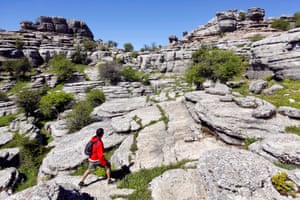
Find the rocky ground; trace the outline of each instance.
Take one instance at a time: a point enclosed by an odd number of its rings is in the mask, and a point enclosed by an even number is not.
[[[182,40],[176,41],[156,52],[141,52],[137,58],[129,58],[128,54],[117,52],[125,61],[145,71],[157,71],[165,73],[181,74],[187,67],[192,53],[202,44],[207,42],[221,48],[232,49],[238,53],[249,57],[251,65],[246,76],[250,78],[260,79],[251,82],[249,89],[251,96],[243,96],[232,91],[228,85],[218,84],[208,84],[205,90],[186,92],[184,82],[179,86],[175,77],[151,79],[151,86],[145,86],[140,83],[121,83],[116,86],[108,86],[96,76],[97,66],[91,66],[85,71],[90,81],[86,81],[79,75],[75,82],[64,84],[63,91],[74,94],[77,99],[83,99],[87,88],[98,88],[104,91],[107,101],[94,109],[92,115],[95,122],[74,133],[68,134],[63,112],[57,120],[46,123],[45,128],[51,131],[53,139],[49,146],[53,147],[43,160],[39,170],[37,185],[15,194],[11,194],[11,189],[17,184],[20,174],[13,164],[18,158],[19,148],[0,149],[0,199],[22,200],[35,199],[124,199],[135,190],[129,189],[121,189],[117,187],[119,180],[108,186],[103,177],[90,175],[87,180],[87,186],[82,188],[77,185],[81,177],[70,175],[87,159],[83,151],[86,142],[94,135],[97,128],[103,127],[105,131],[103,139],[106,150],[116,148],[110,160],[115,167],[114,172],[121,170],[123,165],[129,167],[130,174],[155,167],[165,166],[187,160],[184,167],[167,171],[151,180],[148,186],[153,200],[172,199],[233,200],[279,200],[292,199],[299,200],[300,174],[300,136],[292,134],[287,134],[285,130],[287,126],[300,126],[300,110],[292,107],[277,107],[253,95],[261,92],[267,95],[273,93],[282,86],[267,87],[260,77],[270,75],[279,79],[284,78],[299,79],[299,28],[282,33],[269,27],[271,21],[263,19],[265,10],[257,9],[249,9],[245,20],[239,19],[239,12],[235,10],[217,14],[207,25],[199,27],[185,35]],[[30,57],[33,62],[37,62],[56,52],[65,52],[69,57],[75,49],[74,45],[77,41],[70,35],[60,35],[54,37],[52,32],[47,32],[36,25],[24,21],[23,28],[33,28],[36,33],[20,32],[0,32],[0,62],[5,56],[12,57],[18,53],[15,46],[16,36],[24,39],[24,55]],[[20,117],[7,127],[1,127],[0,136],[0,146],[12,140],[15,131],[32,138],[39,138],[39,131],[30,120]],[[279,172],[285,172],[298,191],[294,197],[281,194],[273,187],[271,178]],[[55,77],[50,74],[40,74],[32,78],[32,88],[40,87],[42,79],[50,86],[55,85]],[[72,22],[61,19],[45,19],[50,27],[58,25],[68,34],[72,31],[63,27],[76,27]],[[99,59],[111,60],[115,54],[98,50],[89,54],[95,65]],[[18,112],[16,106],[12,103],[0,104],[0,115]],[[295,170],[288,170],[278,167],[273,163],[282,163],[296,166]],[[0,90],[7,91],[15,83],[3,81]],[[250,38],[259,33],[266,38],[253,43]],[[247,139],[255,139],[248,149],[243,148]],[[84,23],[77,22],[87,30]],[[137,149],[132,150],[133,144]],[[220,37],[225,30],[226,34]],[[87,31],[89,37],[93,36]]]

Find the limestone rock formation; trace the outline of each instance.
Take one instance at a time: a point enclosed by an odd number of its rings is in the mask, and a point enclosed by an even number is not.
[[[252,45],[251,52],[251,66],[250,71],[255,71],[258,75],[259,71],[262,75],[265,71],[269,71],[269,75],[273,76],[277,79],[280,80],[288,78],[296,80],[300,80],[300,52],[299,54],[300,40],[299,38],[300,34],[300,28],[296,28],[288,31],[284,33],[270,37],[264,39],[256,42]]]
[[[230,150],[218,149],[201,154],[199,160],[198,169],[200,173],[200,177],[203,182],[205,182],[204,186],[207,194],[207,200],[251,199],[256,200],[262,199],[267,200],[278,199],[285,200],[290,199],[279,194],[279,192],[273,187],[270,176],[271,177],[280,171],[270,162],[257,155],[245,150]]]
[[[21,27],[21,31],[29,31],[29,32],[33,31],[50,32],[54,32],[68,34],[78,34],[79,36],[83,36],[93,40],[93,34],[85,22],[78,20],[70,19],[68,20],[64,18],[59,17],[55,17],[39,16],[39,21],[35,23],[28,21],[24,21],[20,22]]]

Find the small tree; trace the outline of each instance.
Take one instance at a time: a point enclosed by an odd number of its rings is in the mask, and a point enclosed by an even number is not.
[[[296,12],[294,15],[295,21],[295,27],[300,27],[300,12]]]
[[[84,39],[82,42],[83,47],[84,51],[93,51],[95,50],[97,46],[96,42],[93,41],[88,39]]]
[[[49,64],[50,66],[52,71],[57,75],[58,79],[59,82],[63,82],[68,80],[73,76],[73,72],[75,72],[75,68],[73,63],[66,58],[65,55],[61,54],[55,54],[51,60],[50,59]]]
[[[271,25],[272,28],[278,29],[284,31],[286,31],[290,29],[290,25],[288,21],[281,19],[276,19]]]
[[[124,46],[124,50],[127,52],[132,52],[134,49],[133,45],[130,43],[125,43]]]
[[[89,101],[89,105],[90,104],[94,107],[98,106],[105,102],[105,95],[102,90],[98,89],[94,89],[90,91],[87,94],[86,99],[88,103]]]
[[[89,102],[85,101],[80,101],[82,102],[79,102],[72,107],[72,111],[67,115],[67,125],[70,133],[78,130],[87,125],[91,123],[92,121],[92,120],[90,116],[91,111],[92,113],[93,107]]]
[[[192,54],[192,60],[193,62],[190,68],[186,72],[185,77],[187,82],[194,83],[199,90],[202,86],[202,84],[206,79],[210,79],[214,81],[218,80],[223,83],[224,83],[235,76],[240,74],[245,67],[245,65],[240,57],[236,55],[231,51],[218,49],[213,49],[201,48]]]
[[[116,47],[118,46],[118,43],[114,41],[110,40],[107,42],[107,44],[109,48]]]
[[[63,111],[69,107],[73,99],[74,99],[72,94],[67,93],[63,92],[51,92],[53,93],[49,93],[42,97],[39,103],[39,107],[41,112],[45,118],[50,119],[57,117],[58,113],[62,112]]]
[[[17,94],[17,96],[15,100],[17,105],[24,110],[26,117],[31,116],[35,116],[37,111],[39,107],[39,102],[41,98],[41,94],[40,91],[25,88]]]
[[[134,69],[130,66],[125,66],[121,72],[121,74],[125,80],[126,81],[130,82],[141,81],[142,79],[142,73]]]
[[[3,62],[3,67],[2,71],[4,71],[8,72],[12,75],[17,79],[18,79],[22,76],[25,76],[27,72],[30,72],[32,68],[31,64],[26,56],[21,58],[16,60],[10,60]]]
[[[103,65],[97,66],[99,67],[100,77],[105,80],[108,80],[112,85],[116,85],[121,79],[121,67],[122,67],[120,63],[112,62],[108,62]]]

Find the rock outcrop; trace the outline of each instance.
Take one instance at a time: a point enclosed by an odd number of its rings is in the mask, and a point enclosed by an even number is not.
[[[69,58],[71,58],[81,40],[85,39],[89,40],[93,40],[93,35],[86,23],[78,20],[69,20],[57,17],[40,17],[40,22],[34,23],[26,21],[21,22],[21,31],[4,31],[0,32],[0,56],[1,56],[7,59],[12,58],[19,58],[23,56],[27,57],[31,63],[38,67],[45,61],[48,61],[56,53],[63,53]]]
[[[279,194],[272,185],[271,177],[280,171],[273,164],[257,155],[245,150],[231,150],[217,149],[219,150],[210,151],[200,156],[198,167],[201,180],[206,183],[204,185],[207,195],[207,200],[220,200],[239,199],[243,200],[250,199],[257,200],[262,199],[267,200],[278,199],[285,200],[290,199]]]
[[[41,16],[40,18],[39,16],[39,21],[35,23],[28,21],[24,21],[20,22],[21,27],[21,31],[28,32],[26,31],[33,32],[31,31],[49,32],[53,32],[67,34],[77,34],[75,35],[86,37],[92,40],[93,40],[93,34],[85,22],[79,20],[60,18],[62,17],[53,17]]]
[[[269,76],[274,76],[275,79],[280,80],[288,78],[295,80],[300,80],[300,55],[299,51],[300,45],[300,28],[296,28],[286,32],[279,35],[272,36],[256,42],[252,45],[251,52],[251,67],[250,71],[255,71],[256,76],[252,77],[250,73],[248,78],[255,78],[259,77],[259,73],[265,75],[265,72],[269,72]]]

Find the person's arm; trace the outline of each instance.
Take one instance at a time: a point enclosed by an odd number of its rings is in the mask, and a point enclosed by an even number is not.
[[[98,151],[97,151],[100,164],[104,166],[107,166],[107,162],[104,155],[104,146],[102,141],[101,141],[98,146]]]

